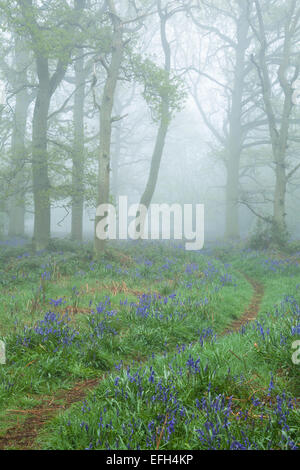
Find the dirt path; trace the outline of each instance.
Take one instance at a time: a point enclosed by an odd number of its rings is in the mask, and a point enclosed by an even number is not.
[[[257,317],[260,307],[260,305],[264,295],[264,286],[260,283],[253,279],[246,276],[245,277],[252,286],[254,290],[250,305],[246,309],[241,317],[234,321],[232,323],[224,332],[222,332],[220,336],[224,336],[224,335],[239,331],[242,326],[249,322],[253,321]]]
[[[8,448],[27,450],[36,449],[35,440],[37,437],[44,424],[56,414],[60,411],[67,409],[74,403],[83,400],[89,390],[91,390],[96,387],[104,376],[100,377],[102,378],[92,379],[77,383],[70,389],[66,390],[61,390],[53,397],[43,397],[43,403],[29,410],[7,410],[8,413],[12,413],[29,416],[22,423],[9,429],[3,437],[0,436],[0,450]]]
[[[7,411],[17,414],[24,414],[28,417],[20,424],[9,429],[3,437],[0,436],[0,450],[8,448],[27,450],[37,449],[35,441],[44,424],[59,412],[68,408],[74,403],[81,401],[85,397],[87,393],[98,385],[100,381],[104,379],[105,375],[98,378],[88,380],[75,384],[73,388],[68,390],[62,390],[53,397],[46,397],[43,401],[44,403],[30,410],[13,410]],[[220,336],[223,336],[239,330],[241,326],[255,319],[259,311],[260,306],[264,293],[264,289],[263,285],[245,275],[248,282],[252,285],[254,292],[250,304],[241,317],[233,322]]]

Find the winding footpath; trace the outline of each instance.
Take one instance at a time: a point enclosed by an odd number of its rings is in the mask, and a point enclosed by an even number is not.
[[[38,448],[35,441],[44,425],[58,413],[69,408],[73,404],[83,400],[87,393],[96,387],[100,381],[106,378],[107,374],[105,374],[100,377],[76,383],[72,389],[65,390],[61,390],[53,396],[43,397],[43,404],[28,410],[6,410],[9,412],[16,414],[28,416],[23,422],[7,430],[6,434],[0,438],[0,450],[9,449],[33,450]],[[253,279],[246,276],[245,277],[252,286],[254,291],[249,305],[240,318],[234,321],[219,335],[221,337],[239,331],[242,326],[252,321],[257,317],[264,294],[264,286],[260,283]]]
[[[233,332],[239,331],[241,327],[249,322],[254,321],[258,315],[261,303],[264,296],[264,286],[260,283],[253,279],[249,277],[244,275],[247,280],[252,286],[254,292],[251,301],[249,305],[242,316],[238,319],[231,323],[231,324],[227,329],[222,332],[220,336],[224,336]]]

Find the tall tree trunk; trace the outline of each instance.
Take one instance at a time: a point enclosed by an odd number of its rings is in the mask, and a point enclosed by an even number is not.
[[[112,156],[111,167],[111,192],[113,196],[117,199],[119,195],[119,166],[121,157],[122,143],[123,127],[123,123],[122,116],[127,108],[131,104],[134,97],[135,91],[135,87],[133,87],[130,95],[125,102],[121,99],[122,90],[116,91],[114,103],[114,113],[121,118],[115,123],[113,131],[113,137],[114,147]]]
[[[8,232],[10,237],[17,236],[24,236],[25,208],[25,203],[24,199],[26,190],[24,179],[24,163],[26,151],[25,146],[25,139],[27,116],[30,99],[25,87],[27,79],[27,68],[29,59],[28,52],[24,48],[24,42],[18,37],[15,42],[16,79],[14,85],[15,90],[21,89],[16,95],[15,111],[11,147],[11,161],[12,169],[15,175],[13,182],[15,192],[11,197],[9,201],[9,227]]]
[[[163,108],[161,120],[156,139],[154,150],[152,155],[151,164],[150,170],[147,183],[143,194],[140,201],[140,204],[145,206],[148,209],[151,203],[155,190],[158,178],[159,171],[164,148],[165,144],[166,136],[168,131],[170,119],[169,114],[169,107],[167,102],[163,103]]]
[[[293,105],[292,98],[293,90],[285,77],[288,66],[289,48],[287,44],[290,40],[286,39],[285,50],[284,54],[287,54],[287,60],[285,57],[279,69],[279,80],[284,91],[285,96],[281,123],[280,132],[276,134],[276,138],[273,134],[272,144],[274,159],[276,166],[275,174],[276,178],[273,208],[273,220],[283,235],[286,230],[286,195],[288,179],[288,175],[286,169],[286,153],[288,147],[290,120]]]
[[[152,156],[150,170],[146,186],[140,201],[140,205],[144,205],[148,210],[151,203],[156,187],[164,148],[167,134],[170,122],[170,113],[169,98],[167,94],[161,97],[162,101],[160,125],[158,130],[154,150]],[[171,51],[166,32],[166,26],[168,18],[167,14],[162,13],[160,1],[158,4],[159,8],[161,41],[164,53],[165,61],[164,68],[169,77],[171,69]],[[142,237],[145,220],[144,214],[141,214],[136,224],[136,230],[140,237]]]
[[[50,185],[48,173],[47,139],[48,121],[48,115],[51,98],[64,77],[69,63],[74,44],[66,40],[66,46],[63,54],[57,45],[58,55],[55,60],[53,56],[56,56],[56,48],[51,48],[47,49],[47,38],[44,34],[46,30],[50,42],[55,38],[50,36],[56,33],[57,29],[62,28],[69,38],[73,38],[77,24],[80,20],[80,12],[77,12],[72,19],[72,24],[67,22],[66,18],[62,19],[63,23],[60,24],[61,19],[59,19],[54,29],[50,26],[39,25],[39,14],[38,9],[33,4],[33,0],[23,0],[18,3],[22,16],[21,20],[22,28],[25,27],[30,35],[35,58],[36,68],[38,81],[37,92],[34,109],[32,127],[32,178],[34,209],[34,222],[33,245],[36,250],[45,249],[50,241],[50,219],[51,215],[50,200]],[[55,71],[50,75],[49,66],[50,57],[52,63],[56,61]],[[76,10],[76,0],[75,5]]]
[[[48,59],[38,56],[37,60],[39,80],[39,87],[34,109],[32,129],[32,165],[33,187],[34,211],[35,209],[34,226],[33,243],[36,250],[40,250],[46,248],[50,239],[50,217],[51,213],[50,202],[50,186],[48,174],[47,136],[48,122],[48,114],[51,96],[50,91],[50,85],[48,65]]]
[[[107,75],[100,107],[100,146],[98,170],[98,192],[97,207],[103,204],[108,204],[110,195],[110,181],[111,147],[112,123],[112,114],[115,94],[118,78],[123,56],[123,26],[116,12],[113,0],[109,0],[109,9],[112,17],[113,25],[113,38],[110,64],[107,71]],[[96,234],[96,228],[102,217],[96,214],[95,221],[95,228],[94,249],[97,256],[105,250],[106,240],[99,239]]]
[[[74,101],[74,131],[73,154],[72,181],[72,212],[71,233],[71,237],[73,240],[82,241],[83,235],[83,218],[84,196],[84,114],[85,86],[84,60],[80,51],[75,63],[75,83],[76,91]]]
[[[236,51],[235,68],[234,85],[232,97],[232,103],[229,121],[229,130],[227,159],[226,208],[226,218],[225,237],[227,240],[234,239],[238,239],[240,235],[239,230],[239,219],[238,215],[239,207],[238,203],[239,195],[239,172],[243,138],[242,131],[242,104],[244,88],[245,72],[245,54],[249,43],[248,39],[249,23],[247,17],[247,3],[243,0],[241,3],[241,13],[237,25],[237,38]]]
[[[273,215],[273,219],[277,227],[284,231],[285,231],[286,227],[285,217],[286,215],[285,210],[286,192],[287,180],[286,176],[286,172],[284,164],[277,164],[276,169],[276,179],[274,195]]]
[[[275,224],[278,232],[275,236],[274,242],[278,241],[282,242],[281,234],[284,235],[286,231],[285,208],[287,183],[289,178],[297,170],[298,164],[287,176],[286,169],[286,151],[288,146],[290,121],[293,105],[292,97],[293,93],[292,83],[296,80],[299,74],[299,66],[295,67],[294,77],[287,79],[290,66],[291,56],[293,52],[292,43],[292,39],[296,40],[295,36],[299,26],[300,11],[297,7],[297,0],[291,0],[288,4],[285,14],[285,22],[283,27],[284,35],[283,49],[279,68],[277,73],[279,82],[284,95],[284,102],[280,119],[280,124],[278,126],[276,116],[278,111],[272,101],[272,80],[268,66],[267,52],[268,44],[263,15],[259,0],[254,0],[258,21],[259,42],[260,42],[259,64],[256,63],[252,55],[252,60],[258,72],[262,87],[264,104],[268,122],[269,132],[271,140],[273,155],[273,160],[276,166],[275,173],[276,180],[275,184],[273,208],[273,216],[272,220]]]
[[[232,240],[236,240],[240,237],[239,224],[238,205],[239,189],[239,178],[240,158],[240,154],[232,153],[226,167],[227,171],[226,192],[226,215],[225,238],[227,241]]]
[[[112,163],[111,167],[112,167],[111,190],[112,193],[117,200],[119,193],[119,165],[121,153],[121,145],[122,129],[122,125],[120,120],[115,127],[114,138],[114,150],[112,159]]]

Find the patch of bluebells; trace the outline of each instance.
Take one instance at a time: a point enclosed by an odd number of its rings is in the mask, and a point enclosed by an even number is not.
[[[42,281],[51,280],[51,272],[49,271],[44,271],[41,275],[41,277]]]
[[[203,389],[203,372],[200,366],[200,357],[195,358],[185,349],[178,354],[189,354],[184,362],[176,363],[178,353],[162,375],[152,366],[139,367],[133,370],[129,365],[124,372],[112,378],[104,402],[95,395],[92,400],[83,403],[75,418],[71,416],[65,425],[73,427],[75,433],[80,431],[85,449],[111,449],[122,448],[134,450],[156,448],[159,436],[161,436],[161,446],[178,445],[178,439],[190,443],[191,448],[212,450],[221,449],[236,450],[281,449],[297,449],[293,427],[293,413],[296,407],[296,402],[284,392],[271,398],[262,400],[253,395],[250,400],[249,407],[240,408],[239,404],[231,397],[218,393],[211,382],[205,384]],[[182,380],[187,384],[191,374],[199,378],[200,392],[193,398],[183,392]],[[137,401],[145,417],[136,416]],[[273,376],[271,376],[269,391],[274,392]],[[206,368],[209,373],[209,363]],[[208,378],[214,375],[208,373]]]
[[[265,259],[261,261],[261,263],[263,267],[266,272],[270,271],[274,273],[278,273],[281,274],[290,272],[291,275],[295,274],[299,274],[300,270],[299,265],[295,260],[289,258],[285,259],[278,259],[268,258],[270,259]]]
[[[15,387],[16,382],[12,382],[8,379],[5,379],[5,378],[0,381],[0,390],[2,389],[4,391],[8,393],[11,393],[13,389],[14,385]]]
[[[204,276],[206,280],[209,279],[215,278],[218,273],[219,275],[219,268],[218,268],[210,261],[208,261],[207,264],[207,268],[204,270],[203,271]]]
[[[193,274],[194,272],[198,272],[199,270],[199,265],[195,263],[190,263],[192,264],[187,264],[185,268],[185,273],[188,274]]]
[[[282,302],[277,306],[276,306],[273,314],[267,314],[265,319],[263,320],[253,322],[251,328],[259,334],[256,340],[260,348],[268,348],[272,347],[276,348],[276,354],[278,357],[278,346],[282,348],[282,350],[287,350],[290,355],[290,349],[289,338],[300,336],[300,307],[294,296],[285,296]],[[246,332],[250,326],[243,326],[242,335]],[[280,321],[280,329],[278,326]]]
[[[0,246],[17,247],[22,247],[28,244],[28,240],[20,238],[13,238],[3,241],[0,240]]]
[[[105,271],[108,272],[106,273],[111,272],[111,274],[118,277],[120,276],[120,277],[129,275],[129,270],[124,268],[124,269],[119,266],[111,264],[112,263],[107,263],[105,266]],[[93,270],[95,269],[94,265],[91,265],[93,266],[89,269]]]
[[[176,264],[176,260],[174,259],[165,258],[165,262],[162,266],[162,270],[170,270],[173,265]]]
[[[204,346],[204,342],[209,340],[209,341],[211,344],[215,342],[216,340],[216,334],[212,328],[206,328],[199,332],[198,331],[199,337],[198,341],[202,347]]]
[[[258,331],[260,335],[262,340],[265,341],[266,341],[267,337],[270,336],[270,328],[268,327],[266,328],[263,324],[258,321],[255,322],[256,327],[256,331]]]
[[[187,313],[184,312],[183,305],[188,303],[188,299],[183,301],[174,293],[167,296],[162,296],[154,294],[144,294],[140,296],[137,303],[131,303],[131,307],[138,317],[145,319],[150,318],[163,321],[180,321],[187,317]]]
[[[221,286],[223,287],[227,285],[230,285],[237,286],[236,282],[234,282],[232,275],[228,273],[223,274],[225,275],[221,275],[219,279],[220,281]]]
[[[35,327],[24,327],[23,334],[18,334],[16,340],[16,344],[26,348],[31,348],[41,344],[51,347],[55,347],[54,352],[62,348],[67,348],[72,345],[79,334],[79,332],[69,326],[69,319],[66,313],[63,317],[57,313],[49,311],[45,314],[44,319],[39,321]]]
[[[50,299],[49,303],[55,307],[59,307],[66,303],[66,300],[65,302],[61,296],[59,299]]]
[[[113,335],[117,335],[118,333],[116,329],[112,327],[110,323],[112,318],[116,316],[117,312],[111,309],[111,302],[109,297],[106,297],[105,301],[100,303],[96,306],[96,310],[92,310],[88,318],[88,323],[90,331],[89,336],[90,339],[102,339],[106,334]]]

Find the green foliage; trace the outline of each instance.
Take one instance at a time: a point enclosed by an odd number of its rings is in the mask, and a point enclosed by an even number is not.
[[[144,59],[139,55],[135,53],[130,60],[132,69],[132,74],[137,81],[144,86],[142,94],[151,111],[154,121],[159,121],[162,116],[164,106],[168,106],[169,120],[177,112],[179,112],[182,108],[186,98],[186,93],[183,81],[178,77],[172,73],[170,74],[165,70],[157,65],[148,58]]]
[[[298,240],[296,240],[290,243],[285,247],[285,251],[288,253],[293,254],[299,254],[300,252],[300,241]]]
[[[283,248],[287,243],[289,239],[289,234],[287,229],[283,228],[275,221],[266,222],[260,219],[257,222],[256,228],[249,241],[248,244],[250,248],[259,250],[266,249],[272,247],[278,247]]]

